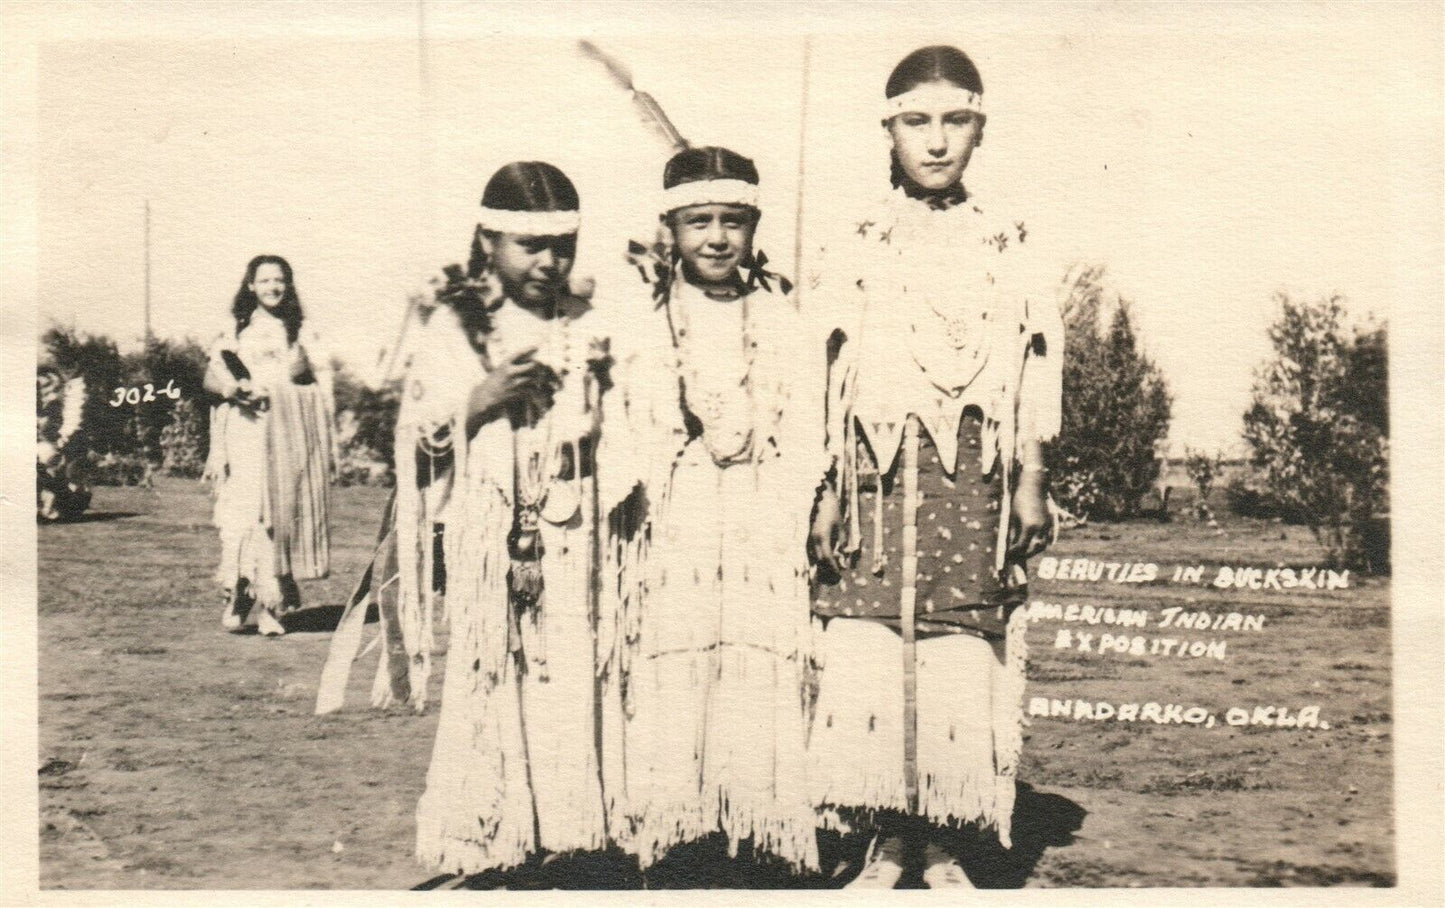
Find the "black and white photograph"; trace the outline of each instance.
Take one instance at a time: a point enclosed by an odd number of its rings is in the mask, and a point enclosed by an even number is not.
[[[1441,596],[1445,6],[1402,4],[488,3],[382,0],[370,3],[17,2],[4,7],[4,336],[6,838],[4,904],[185,904],[266,894],[272,904],[456,902],[682,904],[711,889],[747,904],[910,899],[881,890],[1018,890],[1071,904],[1441,904]],[[32,518],[27,413],[32,371],[37,415]]]

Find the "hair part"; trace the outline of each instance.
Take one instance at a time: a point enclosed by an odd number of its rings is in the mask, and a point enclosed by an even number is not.
[[[545,161],[518,161],[505,164],[495,172],[486,184],[480,202],[481,207],[501,210],[531,212],[560,211],[576,211],[580,209],[580,198],[575,186],[561,169]],[[474,229],[466,272],[470,278],[479,278],[487,268],[488,262],[483,240],[484,234],[494,239],[498,234],[478,226]]]
[[[979,94],[983,94],[983,84],[978,69],[967,55],[956,47],[945,45],[935,45],[921,48],[907,55],[894,68],[885,86],[885,98],[892,98],[931,82],[946,81],[961,89]]]
[[[663,176],[663,189],[670,189],[683,183],[708,180],[735,179],[754,184],[759,184],[759,175],[754,161],[729,149],[718,146],[689,147],[674,155],[666,164]]]
[[[279,266],[287,285],[281,302],[272,312],[284,325],[289,343],[295,343],[304,317],[294,279],[292,267],[286,259],[277,255],[263,254],[255,257],[248,263],[244,276],[233,302],[232,313],[236,323],[235,332],[237,336],[249,325],[256,310],[260,305],[259,299],[251,287],[261,266],[269,264]]]
[[[540,161],[521,161],[507,164],[498,169],[486,184],[481,200],[482,207],[504,210],[532,212],[557,211],[577,211],[580,207],[579,195],[574,185],[561,169],[549,163]]]
[[[958,48],[947,45],[934,45],[918,49],[907,55],[895,66],[885,86],[885,97],[891,99],[928,83],[945,82],[961,89],[979,94],[983,94],[983,85],[980,73],[970,58]],[[908,187],[910,183],[895,150],[890,150],[890,183],[895,188]]]

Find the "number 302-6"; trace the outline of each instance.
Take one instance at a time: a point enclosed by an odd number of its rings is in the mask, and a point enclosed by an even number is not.
[[[152,402],[156,400],[158,394],[166,397],[173,401],[180,398],[180,389],[176,388],[173,380],[169,380],[163,388],[157,390],[152,383],[146,383],[141,387],[118,387],[114,389],[114,397],[110,402],[111,407],[118,407],[127,404],[135,405],[144,402]]]

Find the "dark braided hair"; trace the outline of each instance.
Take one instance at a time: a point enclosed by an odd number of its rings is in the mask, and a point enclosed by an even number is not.
[[[698,146],[687,148],[675,154],[666,164],[663,175],[663,189],[669,189],[684,183],[723,179],[733,179],[754,184],[759,184],[759,174],[754,161],[729,149],[718,146]],[[754,220],[758,215],[754,209]]]
[[[483,207],[513,211],[537,212],[550,211],[577,211],[580,207],[579,196],[575,187],[563,171],[550,163],[539,161],[523,161],[505,164],[489,179],[480,201]],[[482,242],[483,228],[479,225],[474,233],[466,275],[472,278],[479,278],[486,269],[487,261]]]
[[[961,89],[979,94],[983,94],[983,84],[977,67],[963,51],[949,45],[935,45],[918,49],[903,58],[894,68],[885,86],[885,97],[890,99],[928,83],[941,81],[950,83]],[[895,152],[891,152],[890,181],[895,188],[904,185],[907,178]]]

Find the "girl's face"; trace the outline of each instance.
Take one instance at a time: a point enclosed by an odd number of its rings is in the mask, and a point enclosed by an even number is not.
[[[887,126],[896,156],[905,174],[921,188],[933,191],[944,190],[959,182],[982,133],[983,119],[979,114],[966,110],[939,108],[932,110],[913,110],[902,112],[888,121]]]
[[[282,303],[287,287],[286,279],[282,268],[276,263],[262,263],[256,270],[249,287],[262,306],[269,310],[273,310]]]
[[[678,252],[692,279],[702,286],[727,284],[735,280],[738,266],[750,255],[757,222],[756,211],[748,206],[729,204],[707,204],[686,207],[672,212],[667,218]]]
[[[553,236],[536,236],[521,234],[502,233],[498,234],[483,234],[482,241],[485,252],[507,295],[518,304],[530,308],[550,303],[563,293],[575,260],[576,250],[576,234]]]

